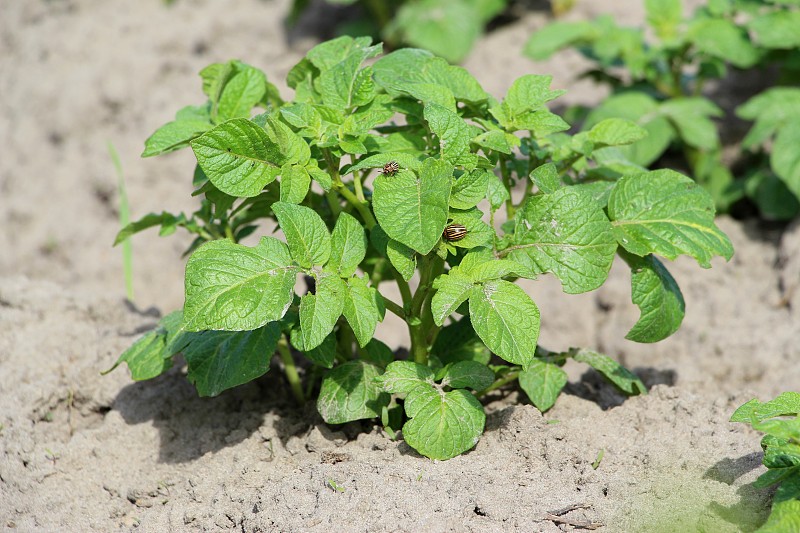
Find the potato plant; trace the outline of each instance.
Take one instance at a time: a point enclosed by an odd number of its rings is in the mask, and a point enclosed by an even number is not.
[[[662,260],[688,254],[707,268],[713,256],[732,257],[731,242],[715,225],[713,198],[692,180],[671,170],[648,171],[606,148],[629,145],[647,134],[630,120],[608,119],[575,136],[564,133],[570,126],[546,106],[564,92],[550,88],[550,76],[527,75],[515,80],[502,102],[487,94],[467,71],[420,49],[402,49],[379,58],[382,49],[365,38],[342,37],[316,46],[287,75],[295,98],[284,102],[262,72],[238,61],[210,65],[201,72],[207,103],[183,108],[145,142],[144,157],[190,147],[198,161],[191,184],[202,205],[194,214],[151,214],[121,230],[117,243],[146,228],[159,225],[163,234],[181,227],[195,235],[185,273],[185,304],[121,355],[136,380],[152,378],[171,368],[174,355],[182,352],[199,395],[212,396],[265,374],[276,353],[295,398],[301,403],[318,391],[316,406],[324,420],[332,425],[377,417],[392,434],[400,428],[406,443],[428,458],[447,459],[473,448],[484,428],[485,416],[480,400],[486,393],[517,383],[540,410],[550,409],[567,380],[562,365],[570,359],[592,366],[628,394],[645,393],[643,382],[608,356],[586,349],[548,350],[538,345],[540,313],[536,304],[515,281],[553,274],[569,295],[594,290],[603,284],[616,255],[630,267],[632,299],[642,313],[626,337],[636,342],[656,342],[677,331],[684,314],[684,299]],[[408,352],[395,352],[373,336],[387,311],[400,317],[408,327]],[[269,235],[277,223],[284,239]],[[387,290],[394,283],[397,296]]]
[[[683,163],[695,179],[713,195],[718,208],[725,210],[744,197],[749,198],[766,218],[789,219],[800,213],[800,163],[795,150],[798,134],[800,63],[800,6],[796,1],[764,0],[710,0],[689,17],[684,16],[680,0],[645,0],[648,28],[619,27],[610,16],[598,17],[595,21],[556,22],[535,33],[526,45],[525,53],[536,59],[542,59],[565,47],[575,47],[594,64],[583,75],[609,85],[614,93],[594,109],[588,110],[584,126],[586,130],[608,117],[629,118],[649,132],[647,138],[622,149],[628,159],[644,166],[655,164],[671,147],[683,155]],[[731,69],[747,73],[751,80],[769,79],[771,69],[777,72],[780,86],[760,94],[737,110],[739,117],[756,122],[742,146],[750,152],[738,158],[735,170],[723,162],[721,155],[721,126],[716,122],[726,114],[706,93],[711,83],[725,78]],[[775,144],[768,143],[774,134]]]

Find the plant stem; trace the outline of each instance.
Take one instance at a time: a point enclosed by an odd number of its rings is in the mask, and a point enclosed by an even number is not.
[[[406,319],[406,313],[402,306],[387,298],[386,296],[382,296],[386,309],[387,309],[402,319]]]
[[[512,382],[518,379],[520,372],[518,371],[512,371],[507,374],[501,378],[497,379],[494,383],[485,389],[474,394],[479,398]]]
[[[349,324],[342,318],[339,322],[339,329],[338,350],[344,355],[346,359],[351,359],[354,357],[353,344],[355,340],[355,336],[353,331]]]
[[[278,343],[277,348],[284,366],[284,371],[292,390],[296,400],[301,405],[305,404],[305,399],[300,380],[295,363],[290,351],[286,338],[284,336]]]
[[[411,352],[416,363],[428,366],[428,340],[423,312],[423,308],[430,290],[432,282],[439,270],[443,268],[443,260],[435,255],[433,257],[427,256],[423,257],[420,266],[420,282],[417,290],[414,294],[411,303],[410,315],[407,319],[411,341]]]
[[[334,187],[341,196],[358,211],[364,221],[366,228],[370,230],[377,225],[376,221],[365,200],[364,203],[358,199],[355,194],[346,187],[337,176],[337,180],[334,183]]]
[[[510,220],[514,218],[516,209],[513,203],[512,194],[513,186],[511,180],[511,176],[507,166],[507,158],[501,156],[499,160],[501,173],[504,184],[508,192],[508,198],[506,202],[506,206],[507,218]]]

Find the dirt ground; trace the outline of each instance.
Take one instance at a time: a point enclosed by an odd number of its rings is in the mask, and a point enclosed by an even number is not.
[[[737,255],[704,271],[688,259],[670,265],[686,297],[687,314],[680,332],[657,345],[636,345],[623,338],[639,314],[630,301],[629,274],[617,264],[606,287],[589,294],[566,297],[548,277],[527,286],[542,312],[541,344],[553,350],[580,345],[608,353],[636,371],[652,389],[648,396],[624,399],[582,366],[567,366],[571,381],[553,409],[543,416],[515,392],[490,398],[486,433],[473,451],[446,462],[429,461],[368,423],[328,428],[312,407],[293,407],[279,371],[214,398],[199,398],[179,367],[150,382],[132,383],[125,369],[99,376],[142,331],[182,304],[184,235],[162,240],[152,232],[134,237],[135,307],[126,303],[120,250],[110,247],[118,227],[116,178],[106,145],[112,142],[121,156],[134,218],[152,211],[193,209],[187,190],[194,159],[188,151],[154,159],[138,159],[145,138],[183,105],[202,101],[197,72],[208,63],[236,57],[263,69],[286,96],[285,75],[339,15],[317,5],[290,31],[282,24],[289,0],[179,0],[170,8],[158,0],[8,0],[0,5],[0,334],[0,529],[27,531],[107,531],[120,528],[159,531],[569,531],[575,527],[550,520],[546,513],[577,506],[560,518],[612,532],[752,531],[764,518],[771,493],[749,486],[762,471],[758,433],[727,421],[737,406],[754,396],[765,400],[800,385],[800,223],[784,229],[721,217],[718,224],[733,240]],[[568,89],[566,102],[596,102],[604,91],[571,78],[582,59],[570,52],[545,63],[534,63],[518,53],[530,32],[544,24],[547,12],[532,9],[517,22],[485,35],[464,65],[498,98],[518,75],[535,72],[553,74],[555,87]],[[630,24],[642,20],[641,0],[579,0],[571,19],[611,12]],[[378,336],[395,345],[404,342],[405,333],[389,321]]]

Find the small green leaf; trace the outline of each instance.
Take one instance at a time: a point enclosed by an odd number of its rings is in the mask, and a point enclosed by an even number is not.
[[[119,231],[115,238],[113,245],[115,246],[137,233],[155,226],[162,226],[162,233],[165,227],[173,227],[185,221],[183,215],[176,216],[166,212],[163,212],[159,214],[151,213],[134,222],[128,224]]]
[[[304,349],[310,350],[319,346],[332,331],[343,311],[348,290],[346,284],[337,275],[328,275],[317,278],[315,294],[306,294],[301,298],[300,307],[300,323]]]
[[[248,382],[268,372],[271,357],[274,352],[281,333],[278,322],[271,322],[255,330],[234,332],[222,331],[205,331],[192,333],[188,344],[182,351],[188,365],[187,378],[196,386],[199,396],[215,396],[225,390]]]
[[[516,136],[501,130],[491,130],[482,133],[471,140],[472,143],[477,145],[484,149],[493,150],[506,154],[512,154],[515,148],[520,145],[520,140]]]
[[[544,104],[557,98],[565,93],[565,90],[551,90],[550,87],[552,80],[552,76],[548,75],[539,75],[532,74],[519,77],[514,81],[509,89],[506,97],[503,102],[506,106],[512,117],[521,116],[528,112],[541,109]]]
[[[761,55],[748,38],[745,30],[736,26],[732,21],[719,18],[698,18],[691,23],[688,32],[688,36],[699,51],[724,60],[740,68],[749,68],[758,62]]]
[[[645,4],[646,8],[648,24],[654,29],[657,36],[662,40],[667,41],[676,38],[681,21],[682,15],[682,8],[680,0],[646,0]]]
[[[321,217],[313,210],[307,207],[284,202],[277,202],[272,205],[272,209],[278,220],[279,224],[285,235],[292,258],[303,268],[310,268],[315,265],[324,265],[331,256],[331,237]]]
[[[501,207],[510,197],[508,190],[505,187],[499,177],[494,176],[489,178],[487,190],[487,198],[493,211],[495,211]]]
[[[439,359],[444,365],[464,360],[476,361],[485,365],[489,363],[491,354],[475,332],[469,320],[469,315],[442,328],[438,334],[430,353]]]
[[[471,321],[476,332],[491,351],[510,363],[528,366],[533,359],[539,333],[540,315],[537,307],[520,286],[503,280],[489,282],[473,288],[469,298],[469,306]]]
[[[326,265],[327,269],[344,278],[352,276],[366,255],[367,240],[364,229],[358,221],[350,215],[343,212],[339,216],[331,236],[331,255]]]
[[[468,299],[474,286],[472,281],[469,277],[462,275],[457,271],[451,271],[449,274],[441,275],[434,280],[433,287],[436,291],[431,301],[431,309],[434,321],[436,325],[441,326],[446,318],[450,316],[460,305]]]
[[[298,165],[286,165],[281,169],[280,192],[280,197],[281,201],[299,205],[305,198],[310,188],[311,178],[305,167]]]
[[[524,50],[525,54],[535,60],[540,61],[548,58],[557,51],[570,45],[582,39],[593,31],[591,23],[587,22],[572,22],[556,21],[534,32],[526,44]]]
[[[605,355],[589,350],[571,350],[570,355],[577,361],[587,364],[599,372],[620,389],[628,395],[643,394],[647,393],[646,387],[638,377],[617,362]]]
[[[411,170],[401,170],[393,176],[384,173],[374,180],[373,207],[379,223],[388,236],[422,254],[427,254],[440,239],[446,223],[451,185],[452,167],[444,161],[431,158],[424,160],[419,177]]]
[[[611,193],[609,200],[608,211],[617,240],[627,251],[642,257],[652,252],[672,260],[683,254],[693,256],[703,268],[710,268],[710,259],[717,254],[729,260],[734,251],[728,237],[714,225],[714,204],[710,195],[689,178],[671,170],[659,170],[624,177],[618,181]]]
[[[601,121],[593,126],[588,132],[589,139],[599,146],[618,146],[631,144],[642,139],[647,136],[647,131],[635,123],[629,120],[620,118],[609,118]]]
[[[607,278],[617,247],[611,224],[602,210],[588,195],[570,186],[540,197],[532,197],[527,201],[516,220],[512,245],[504,251],[513,260],[527,267],[533,273],[551,272],[559,278],[566,293],[573,294],[590,291],[599,287]]]
[[[701,97],[695,98],[675,98],[662,103],[659,109],[661,113],[673,122],[681,138],[689,146],[703,150],[712,150],[719,147],[720,143],[716,124],[708,117],[720,117],[724,114],[722,110],[709,100]]]
[[[419,387],[409,394],[404,405],[407,414],[411,419],[402,426],[403,437],[407,444],[423,455],[432,459],[445,460],[464,453],[476,445],[485,425],[485,414],[482,406],[473,394],[463,389],[458,389],[443,393],[430,387]]]
[[[444,373],[441,384],[453,388],[469,388],[480,391],[490,386],[494,381],[495,377],[494,372],[485,365],[476,361],[466,360],[453,363],[445,367]]]
[[[626,339],[642,343],[657,342],[666,338],[675,332],[679,328],[684,316],[685,304],[678,285],[663,264],[654,256],[648,255],[643,258],[624,253],[624,258],[631,268],[632,300],[641,310],[641,315],[638,321],[626,336]]]
[[[485,198],[489,179],[495,177],[491,171],[484,169],[477,169],[462,174],[453,184],[449,202],[451,207],[464,210],[477,206],[479,202]]]
[[[360,346],[364,347],[373,337],[377,323],[382,321],[384,317],[384,310],[383,299],[376,289],[368,286],[366,279],[358,277],[354,277],[347,280],[347,290],[345,294],[343,313],[347,321],[350,325]]]
[[[553,363],[542,361],[538,359],[534,359],[528,368],[520,373],[518,378],[520,386],[535,406],[542,412],[549,410],[555,402],[568,380],[566,372],[559,366]]]
[[[554,163],[548,163],[535,168],[530,174],[530,178],[541,192],[548,194],[555,192],[561,187],[561,180],[556,167]]]
[[[340,424],[361,419],[375,418],[381,415],[383,407],[388,406],[390,399],[390,395],[382,391],[374,379],[381,375],[381,369],[377,366],[362,360],[353,360],[340,365],[331,370],[323,380],[317,403],[317,408],[324,420],[330,424]]]
[[[335,332],[329,333],[318,347],[306,351],[303,340],[301,329],[297,328],[291,331],[290,342],[294,348],[303,353],[303,355],[315,364],[319,365],[325,368],[332,368],[336,358],[337,349]]]
[[[171,340],[180,330],[181,312],[176,311],[162,318],[156,327],[139,338],[127,349],[122,353],[111,368],[103,372],[103,375],[112,371],[123,362],[127,364],[131,373],[131,377],[135,382],[154,378],[169,370],[173,365],[172,356],[179,351],[180,347],[174,349]]]
[[[401,4],[392,26],[402,34],[404,41],[411,45],[429,50],[453,63],[461,62],[481,33],[484,21],[478,8],[478,2],[445,1],[437,0],[420,0],[415,2]]]
[[[140,157],[149,157],[174,151],[189,145],[189,142],[211,129],[210,117],[203,119],[186,119],[173,121],[162,126],[151,135],[145,142],[145,148]]]
[[[266,75],[259,70],[249,66],[245,66],[229,79],[225,84],[216,107],[216,121],[221,122],[235,118],[249,118],[253,107],[261,101],[267,89]]]
[[[386,344],[379,340],[373,338],[365,345],[362,354],[364,359],[381,367],[385,367],[391,363],[394,359],[394,353]]]
[[[284,156],[277,152],[277,146],[272,143],[266,131],[248,119],[234,119],[217,126],[192,141],[191,145],[200,166],[213,184],[221,191],[236,197],[252,197],[258,195],[264,187],[275,179],[280,172],[281,165],[288,162]]]
[[[770,161],[771,166],[775,173],[786,185],[796,197],[800,199],[800,148],[800,125],[796,122],[792,122],[787,124],[779,130],[775,138]]]
[[[394,361],[387,366],[385,372],[375,380],[377,385],[385,391],[390,393],[397,394],[404,399],[408,394],[412,393],[420,387],[425,388],[432,387],[434,383],[434,373],[430,368],[410,361]]]
[[[258,245],[252,248],[224,240],[211,241],[199,247],[192,255],[187,263],[185,280],[186,300],[184,307],[184,329],[188,331],[213,330],[239,331],[256,329],[272,321],[278,320],[285,314],[293,299],[293,290],[298,269],[293,265],[286,245],[275,238],[263,237]]]
[[[441,159],[455,166],[463,166],[470,168],[475,166],[477,160],[475,155],[470,152],[470,129],[461,117],[453,111],[437,104],[431,103],[425,105],[424,116],[431,130],[438,142]]]
[[[416,254],[414,250],[395,240],[388,239],[386,249],[386,255],[392,265],[398,272],[405,281],[409,281],[413,276],[416,270],[417,263]]]

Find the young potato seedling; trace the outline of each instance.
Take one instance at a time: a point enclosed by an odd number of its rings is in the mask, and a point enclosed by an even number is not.
[[[202,205],[194,214],[150,214],[122,229],[117,243],[148,227],[160,226],[163,234],[181,227],[196,235],[186,267],[184,309],[170,314],[120,356],[136,380],[153,378],[171,367],[173,355],[182,352],[199,395],[213,396],[267,373],[273,353],[279,356],[293,394],[301,403],[318,390],[316,405],[326,423],[339,424],[361,419],[380,419],[391,435],[400,428],[405,442],[427,457],[447,460],[476,445],[486,422],[481,396],[516,382],[542,412],[552,407],[568,378],[562,367],[569,358],[590,365],[628,394],[645,393],[643,382],[608,356],[588,350],[549,351],[538,345],[540,311],[516,280],[550,274],[559,279],[566,293],[577,294],[601,287],[617,254],[631,267],[632,299],[642,313],[626,337],[637,342],[657,342],[675,332],[683,319],[684,299],[661,259],[689,255],[708,268],[712,256],[732,257],[731,242],[715,225],[713,199],[690,179],[670,170],[649,171],[622,158],[597,158],[596,150],[636,142],[647,133],[629,120],[608,119],[575,136],[564,133],[570,126],[545,106],[564,92],[550,88],[550,76],[526,75],[515,81],[501,102],[488,95],[468,72],[420,49],[402,49],[364,66],[383,51],[367,38],[342,37],[316,46],[287,76],[295,98],[284,102],[262,72],[239,61],[211,65],[201,72],[207,103],[184,108],[145,142],[145,157],[190,147],[197,159],[192,186]],[[373,335],[388,310],[402,319],[408,328],[408,357],[399,357]],[[308,293],[294,284],[299,273],[313,281]],[[268,235],[276,222],[286,240]],[[388,285],[397,284],[399,298],[389,298]],[[260,238],[250,246],[239,242],[247,236]]]

